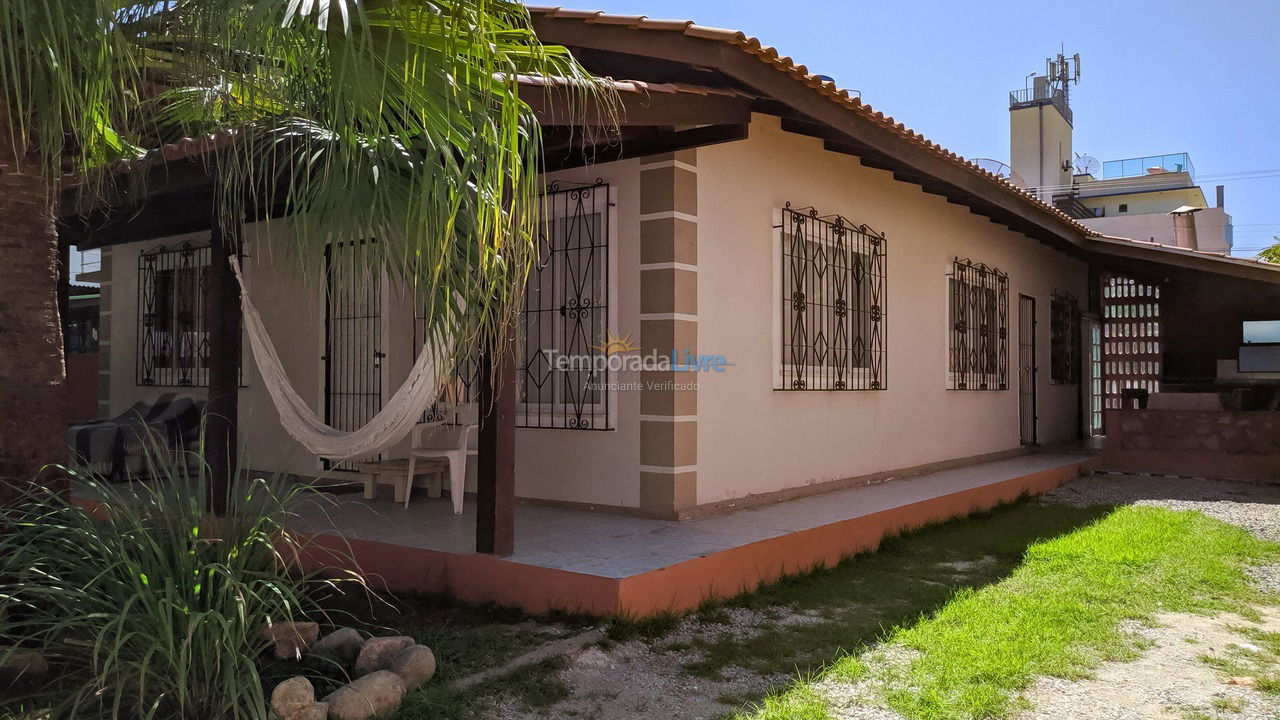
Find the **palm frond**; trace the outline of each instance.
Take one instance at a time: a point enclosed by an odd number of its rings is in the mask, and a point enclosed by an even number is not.
[[[37,148],[45,163],[65,163],[80,173],[178,136],[233,130],[237,138],[214,164],[227,225],[243,217],[251,201],[269,198],[274,217],[289,215],[299,263],[319,265],[326,244],[365,241],[363,259],[372,271],[383,271],[428,301],[428,324],[464,339],[460,351],[505,339],[533,256],[538,209],[539,124],[519,93],[519,75],[563,77],[564,101],[571,113],[599,105],[609,117],[616,108],[612,88],[588,74],[565,49],[539,43],[524,5],[510,0],[172,0],[145,3],[102,0],[9,0],[0,12],[0,74],[13,115],[11,139]]]

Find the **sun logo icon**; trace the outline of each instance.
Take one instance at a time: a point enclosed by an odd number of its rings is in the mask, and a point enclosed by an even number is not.
[[[630,333],[623,337],[616,336],[611,332],[606,334],[605,342],[590,347],[601,352],[607,356],[631,352],[639,350],[639,346],[632,341]]]

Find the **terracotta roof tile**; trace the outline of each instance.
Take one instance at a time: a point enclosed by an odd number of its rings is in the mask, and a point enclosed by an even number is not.
[[[929,140],[922,135],[878,111],[834,84],[810,73],[806,66],[796,64],[790,57],[780,56],[777,50],[740,31],[701,26],[689,21],[650,19],[646,16],[611,15],[602,11],[579,11],[550,6],[526,6],[531,15],[557,19],[582,20],[593,23],[620,26],[641,30],[680,32],[687,36],[722,42],[739,48],[836,102],[881,125],[905,139],[953,161],[961,166],[1057,217],[1088,237],[1097,234],[1062,211],[1019,187]]]

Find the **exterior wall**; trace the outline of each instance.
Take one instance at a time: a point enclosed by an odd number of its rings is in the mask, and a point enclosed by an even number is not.
[[[1163,214],[1185,205],[1204,208],[1207,204],[1200,188],[1195,186],[1155,191],[1118,192],[1114,190],[1109,193],[1091,197],[1087,194],[1090,188],[1086,183],[1081,190],[1080,202],[1088,208],[1102,208],[1105,217],[1157,213]],[[1123,214],[1119,208],[1120,203],[1128,206]]]
[[[1188,411],[1178,410],[1125,410],[1107,411],[1108,439],[1102,457],[1103,469],[1204,476],[1217,478],[1273,480],[1280,475],[1280,419],[1275,412]]]
[[[640,176],[641,245],[640,272],[640,300],[641,350],[669,356],[677,352],[697,353],[698,315],[698,209],[697,150],[688,150],[642,158]],[[676,519],[697,505],[697,410],[696,372],[651,373],[640,391],[640,504],[647,514]]]
[[[600,431],[518,428],[516,434],[516,492],[519,497],[633,509],[640,507],[640,392],[619,390],[612,396],[609,407],[616,408],[614,430]],[[616,307],[612,332],[621,337],[640,337],[643,333],[640,323],[641,280],[640,275],[641,211],[640,160],[626,160],[549,174],[547,181],[590,183],[598,179],[611,185],[615,216],[612,255],[617,270],[610,283]],[[624,386],[642,381],[640,373],[618,372],[612,380]]]
[[[516,435],[516,493],[521,497],[628,508],[640,506],[640,393],[618,391],[610,405],[616,409],[615,430],[599,431],[518,428]],[[245,274],[249,291],[295,389],[317,409],[323,408],[324,290],[321,281],[322,258],[297,259],[287,220],[248,225],[245,229]],[[135,403],[170,391],[204,399],[205,388],[144,386],[136,384],[138,255],[159,246],[208,243],[208,232],[117,246],[104,253],[101,347],[104,371],[100,411],[105,418],[121,413]],[[631,160],[551,175],[548,179],[591,182],[598,178],[612,185],[616,217],[613,237],[616,272],[611,282],[616,304],[615,334],[639,336],[639,252],[640,218],[639,161]],[[258,471],[289,473],[304,477],[345,477],[323,470],[318,459],[284,432],[246,341],[240,402],[240,430],[245,462]],[[404,290],[385,283],[382,311],[383,396],[389,398],[407,375],[413,359],[413,305]],[[384,453],[387,458],[406,456],[408,440]],[[475,491],[475,462],[468,465],[468,491]],[[639,381],[623,372],[618,382]]]
[[[99,347],[97,369],[97,418],[107,418],[114,417],[111,399],[112,369],[118,362],[114,359],[112,336],[113,332],[113,317],[119,312],[113,299],[115,282],[112,273],[114,262],[115,248],[104,248],[100,253],[99,285],[100,289],[99,310]],[[134,274],[136,287],[136,271]]]
[[[1093,230],[1106,235],[1148,241],[1175,246],[1179,245],[1175,230],[1174,218],[1165,211],[1145,210],[1141,213],[1133,211],[1134,205],[1130,205],[1130,211],[1126,214],[1111,215],[1111,207],[1105,217],[1080,219],[1081,223]],[[1195,213],[1196,232],[1198,249],[1214,252],[1230,253],[1232,245],[1231,238],[1231,219],[1222,208],[1206,208]],[[1178,203],[1172,207],[1177,207],[1184,203]]]
[[[555,173],[548,181],[609,182],[613,200],[613,331],[620,337],[638,337],[643,351],[681,349],[724,356],[734,365],[722,373],[696,373],[698,392],[650,387],[647,382],[695,379],[617,372],[612,431],[518,429],[516,441],[516,492],[522,497],[680,517],[694,507],[755,494],[1018,449],[1017,312],[1019,292],[1037,298],[1039,437],[1042,444],[1076,436],[1078,387],[1050,384],[1050,293],[1057,288],[1087,297],[1086,267],[1058,252],[841,154],[825,152],[820,141],[782,132],[776,119],[757,115],[745,141]],[[788,201],[864,222],[888,235],[888,390],[876,392],[777,392],[773,390],[774,212]],[[320,408],[323,396],[324,291],[317,280],[320,260],[294,258],[287,221],[246,227],[247,283],[296,389]],[[1009,391],[998,392],[947,391],[947,273],[956,255],[997,266],[1010,275]],[[109,413],[119,413],[136,401],[171,389],[135,385],[137,256],[141,250],[188,240],[205,241],[207,234],[118,246],[104,255],[103,352]],[[247,458],[255,468],[312,477],[322,474],[317,460],[285,434],[247,348],[240,420]],[[403,294],[389,288],[384,303],[385,396],[398,386],[412,359],[412,309]],[[403,444],[386,455],[403,455]]]
[[[1072,145],[1072,127],[1055,107],[1047,103],[1036,106],[1010,110],[1010,166],[1027,186],[1064,186],[1071,183],[1071,171],[1069,163],[1073,158]],[[1044,198],[1052,197],[1053,191],[1049,190],[1041,194]],[[1063,170],[1064,163],[1068,163],[1067,170]]]
[[[749,495],[1015,449],[1020,447],[1017,381],[1017,310],[1019,293],[1036,297],[1039,437],[1041,444],[1077,437],[1079,387],[1050,384],[1050,296],[1054,289],[1070,291],[1083,301],[1087,296],[1086,265],[912,185],[895,181],[890,173],[861,166],[855,157],[823,151],[822,141],[781,131],[777,119],[756,115],[748,140],[703,148],[698,151],[699,239],[698,352],[724,355],[734,365],[721,374],[702,373],[698,401],[698,504],[719,503]],[[887,391],[775,392],[773,318],[780,304],[773,296],[776,248],[772,214],[789,201],[793,207],[815,206],[822,214],[837,213],[887,234]],[[1009,274],[1010,387],[1009,391],[947,391],[947,274],[956,256],[995,265]]]
[[[65,355],[66,379],[66,408],[64,417],[67,424],[77,424],[97,420],[98,408],[98,353],[70,353]]]
[[[314,281],[304,280],[290,242],[288,222],[278,221],[268,224],[253,224],[245,227],[245,276],[250,292],[294,386],[302,397],[314,400],[313,407],[320,407],[322,389],[323,318],[322,287]],[[110,269],[104,253],[104,272],[111,279],[102,286],[112,288],[109,301],[104,289],[103,308],[110,307],[111,327],[110,344],[101,351],[108,359],[109,384],[108,417],[116,416],[141,400],[147,400],[171,391],[202,399],[208,397],[205,387],[142,386],[137,383],[138,301],[138,255],[162,245],[168,247],[188,242],[207,245],[209,234],[204,232],[112,247]],[[284,431],[246,342],[240,396],[241,441],[244,452],[242,460],[255,469],[313,477],[322,473],[318,461]],[[321,261],[313,259],[309,266],[314,271]]]

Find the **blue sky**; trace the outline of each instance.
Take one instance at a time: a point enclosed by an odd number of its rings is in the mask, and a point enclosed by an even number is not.
[[[865,101],[963,156],[1009,159],[1007,91],[1022,87],[1027,73],[1044,71],[1044,59],[1059,51],[1082,54],[1082,82],[1072,88],[1075,151],[1104,160],[1188,151],[1199,176],[1255,170],[1277,170],[1271,177],[1245,180],[1201,180],[1211,204],[1214,184],[1226,185],[1226,208],[1234,218],[1237,255],[1252,255],[1280,229],[1280,0],[1173,2],[864,2],[749,0],[585,0],[565,7],[694,20],[700,24],[741,29],[851,90],[860,90]]]

